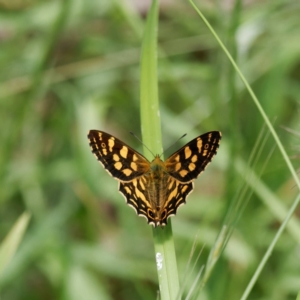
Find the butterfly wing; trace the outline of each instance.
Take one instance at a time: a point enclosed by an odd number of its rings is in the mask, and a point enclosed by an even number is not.
[[[120,182],[119,187],[120,193],[124,196],[127,203],[130,206],[135,210],[138,215],[146,218],[149,224],[155,227],[160,226],[165,226],[169,217],[175,215],[177,210],[179,206],[186,203],[186,198],[193,189],[193,182],[183,184],[168,175],[168,186],[165,191],[160,191],[163,193],[165,192],[165,202],[161,203],[161,206],[156,208],[154,204],[155,200],[151,198],[151,193],[149,193],[149,183],[146,176],[142,176],[136,179],[135,179],[130,182]]]
[[[168,183],[168,190],[166,200],[162,209],[161,216],[160,225],[165,226],[169,217],[172,216],[176,215],[177,209],[182,205],[186,203],[186,199],[193,189],[193,182],[185,183],[181,183],[173,178],[169,176]]]
[[[109,134],[102,131],[94,130],[90,130],[88,134],[89,144],[93,153],[110,175],[119,180],[126,182],[128,182],[148,172],[150,168],[150,164],[148,160],[142,155],[115,137]]]
[[[149,224],[149,212],[151,216],[151,213],[152,209],[151,204],[147,198],[146,197],[146,191],[145,187],[146,177],[142,176],[129,182],[120,182],[119,185],[119,192],[125,197],[126,203],[134,209],[139,216],[143,216],[147,219]]]
[[[201,172],[203,172],[217,152],[221,138],[221,132],[217,131],[212,131],[199,136],[188,143],[169,157],[165,162],[165,166],[168,174],[182,183],[186,183],[191,181],[197,178]]]

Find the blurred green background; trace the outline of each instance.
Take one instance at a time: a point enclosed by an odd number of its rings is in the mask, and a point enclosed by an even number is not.
[[[29,226],[15,256],[0,277],[0,300],[46,299],[156,299],[158,287],[151,227],[127,206],[118,191],[117,182],[107,174],[91,153],[86,135],[89,129],[100,129],[112,134],[141,152],[143,147],[129,132],[140,136],[139,91],[139,60],[142,34],[149,1],[135,0],[91,0],[37,1],[0,0],[0,145],[0,236],[2,241],[24,210],[32,213]],[[222,51],[188,1],[178,0],[161,1],[159,24],[159,88],[163,141],[165,149],[183,134],[188,135],[165,153],[166,157],[194,137],[210,130],[220,130],[223,134],[220,148],[213,162],[195,183],[195,190],[172,221],[179,273],[184,295],[188,294],[224,223],[236,226],[228,244],[204,288],[194,290],[190,299],[239,299],[281,223],[283,217],[298,192],[289,172],[256,107]],[[296,1],[199,1],[195,2],[221,37],[253,88],[282,142],[295,167],[299,167],[300,27],[300,3]],[[292,227],[284,232],[248,299],[295,299],[300,287],[299,209]],[[227,219],[231,207],[237,209]]]

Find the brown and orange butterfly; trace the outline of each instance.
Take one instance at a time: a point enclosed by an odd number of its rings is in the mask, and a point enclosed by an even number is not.
[[[173,154],[163,162],[157,154],[151,163],[142,155],[115,137],[102,131],[94,130],[90,130],[88,134],[89,142],[92,152],[112,177],[116,178],[119,182],[119,190],[125,198],[128,205],[134,208],[137,214],[146,218],[148,223],[155,227],[160,226],[166,226],[168,217],[175,215],[179,206],[186,203],[186,199],[193,189],[193,182],[205,169],[217,152],[221,138],[221,132],[217,131],[212,131],[199,136],[194,139]]]

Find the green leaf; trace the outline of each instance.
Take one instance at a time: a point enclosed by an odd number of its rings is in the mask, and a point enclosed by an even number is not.
[[[25,211],[18,219],[2,243],[0,247],[0,276],[2,275],[5,270],[5,269],[9,263],[12,259],[22,239],[28,224],[30,218],[30,214],[26,212]]]

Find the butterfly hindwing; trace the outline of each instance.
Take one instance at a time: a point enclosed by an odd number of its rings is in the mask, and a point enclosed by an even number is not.
[[[147,176],[143,176],[130,182],[120,182],[119,187],[119,191],[125,197],[127,204],[133,208],[139,216],[142,216],[146,218],[149,224],[156,226],[163,226],[167,224],[167,219],[171,216],[176,215],[177,209],[182,205],[186,203],[186,198],[193,189],[193,183],[191,182],[184,185],[171,177],[168,177],[168,186],[166,191],[158,190],[158,199],[161,192],[165,196],[163,201],[156,203],[157,201],[152,197],[152,193],[149,191],[151,184],[148,180]]]
[[[167,223],[167,219],[171,216],[172,216],[176,215],[177,211],[178,208],[182,205],[186,203],[186,199],[188,195],[192,192],[193,188],[193,184],[192,182],[186,183],[181,183],[170,176],[168,180],[170,182],[169,189],[166,199],[166,201],[164,204],[165,215],[164,216],[161,220],[161,225],[166,225]]]
[[[148,171],[150,167],[149,161],[142,155],[118,139],[113,136],[102,131],[94,130],[90,130],[88,134],[89,143],[93,153],[96,157],[110,174],[117,179],[123,181],[130,181],[135,178],[140,176]]]
[[[127,204],[133,208],[139,216],[142,216],[148,219],[149,213],[151,209],[151,204],[147,199],[145,195],[145,185],[141,182],[144,182],[145,178],[141,177],[139,179],[135,179],[129,182],[120,182],[119,185],[119,192],[125,197],[126,201]]]
[[[168,174],[176,179],[181,182],[189,182],[197,178],[201,172],[203,172],[208,164],[209,164],[216,153],[218,148],[221,137],[221,133],[217,131],[213,131],[204,134],[194,139],[170,156],[165,162],[165,166]]]

